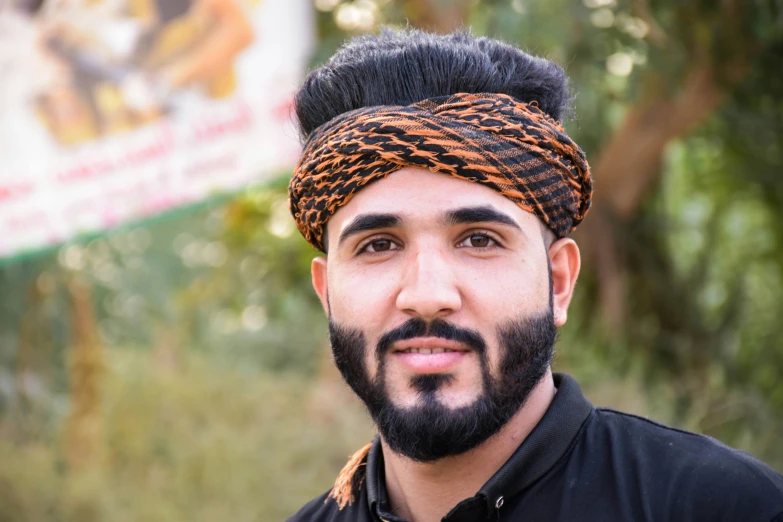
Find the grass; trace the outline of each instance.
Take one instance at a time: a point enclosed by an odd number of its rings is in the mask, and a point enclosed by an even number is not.
[[[175,521],[282,521],[309,500],[328,489],[349,455],[374,435],[361,406],[327,365],[315,380],[289,374],[261,373],[203,355],[191,354],[178,361],[163,360],[154,353],[132,350],[113,349],[107,352],[108,369],[103,381],[99,444],[89,466],[83,469],[67,463],[62,436],[65,417],[53,423],[51,431],[29,440],[0,437],[0,521]]]

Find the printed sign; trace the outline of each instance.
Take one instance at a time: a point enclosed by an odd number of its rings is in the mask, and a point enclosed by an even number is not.
[[[217,192],[232,191],[293,167],[300,149],[290,115],[292,95],[305,70],[314,37],[310,0],[0,0],[0,258],[57,244],[83,233],[92,233],[201,200]]]

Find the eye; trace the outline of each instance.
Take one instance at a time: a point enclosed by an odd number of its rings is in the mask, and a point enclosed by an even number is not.
[[[499,246],[496,240],[486,233],[472,233],[463,239],[456,247],[466,247],[480,249],[486,249]]]
[[[386,238],[377,238],[367,243],[360,249],[359,253],[367,253],[371,254],[376,253],[382,253],[399,249],[398,245],[391,240]]]

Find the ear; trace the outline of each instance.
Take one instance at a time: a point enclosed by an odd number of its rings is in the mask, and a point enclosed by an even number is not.
[[[329,314],[328,294],[327,273],[327,259],[324,257],[317,257],[312,261],[311,268],[311,275],[313,287],[321,302],[323,308],[328,316]]]
[[[555,324],[559,327],[566,323],[568,309],[580,269],[581,263],[581,256],[577,245],[571,238],[564,238],[554,242],[549,249],[549,253],[552,275],[552,285],[553,309]]]

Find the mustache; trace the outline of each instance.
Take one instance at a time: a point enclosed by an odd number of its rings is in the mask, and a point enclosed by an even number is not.
[[[411,318],[400,326],[388,332],[381,337],[376,347],[378,360],[382,359],[384,355],[390,351],[393,344],[397,342],[420,337],[434,337],[462,343],[480,355],[486,353],[486,344],[482,336],[476,331],[456,326],[442,319],[435,319],[428,322],[420,318]]]

